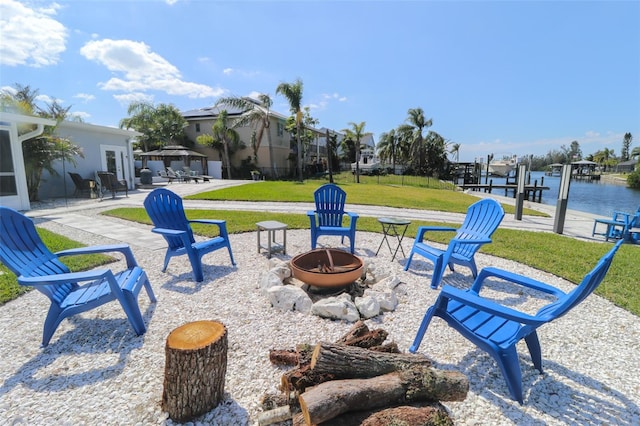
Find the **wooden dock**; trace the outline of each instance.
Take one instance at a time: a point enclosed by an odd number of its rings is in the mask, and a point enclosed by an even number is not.
[[[505,196],[509,196],[509,190],[513,193],[513,198],[516,198],[517,188],[517,184],[493,184],[491,181],[486,184],[462,184],[458,186],[463,190],[482,191],[486,193],[492,193],[493,190],[505,190]],[[525,185],[525,200],[529,200],[535,202],[541,202],[542,194],[544,190],[549,190],[551,187],[538,185],[536,181],[533,185],[529,184]]]

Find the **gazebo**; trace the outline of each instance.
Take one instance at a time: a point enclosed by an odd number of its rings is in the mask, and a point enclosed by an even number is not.
[[[598,164],[598,163],[592,161],[584,160],[576,161],[571,163],[574,174],[583,175],[594,173]]]
[[[169,145],[157,150],[140,153],[139,155],[142,160],[142,168],[146,168],[148,160],[160,160],[164,162],[165,167],[171,167],[171,161],[183,161],[185,166],[189,167],[192,160],[197,160],[201,162],[203,174],[208,174],[207,165],[207,156],[198,152],[189,149],[181,145]]]

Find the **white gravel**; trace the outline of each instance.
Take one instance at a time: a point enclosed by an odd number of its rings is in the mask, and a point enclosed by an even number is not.
[[[166,274],[161,272],[164,251],[132,245],[139,264],[147,271],[158,300],[153,306],[142,290],[139,301],[149,329],[144,336],[136,336],[116,302],[63,321],[47,348],[39,347],[48,300],[35,290],[0,307],[0,424],[67,425],[174,424],[160,408],[163,384],[165,339],[172,330],[187,322],[204,319],[221,321],[228,328],[229,348],[224,402],[193,423],[197,424],[232,425],[255,425],[264,393],[276,393],[283,369],[270,365],[267,352],[273,348],[289,348],[301,342],[333,341],[347,331],[352,324],[274,310],[256,288],[260,276],[267,268],[266,256],[256,253],[256,233],[252,232],[230,236],[238,267],[232,268],[225,249],[204,257],[205,283],[194,283],[187,259],[173,259]],[[445,403],[457,425],[563,424],[640,424],[640,357],[640,319],[594,294],[568,315],[539,329],[545,374],[539,375],[532,365],[523,341],[519,345],[526,404],[522,406],[512,400],[495,361],[436,318],[424,338],[420,352],[432,358],[437,368],[457,370],[467,374],[471,387],[465,402]],[[374,262],[392,269],[407,286],[408,294],[395,311],[366,322],[373,328],[383,327],[404,352],[408,350],[426,308],[432,304],[439,292],[429,289],[432,265],[417,257],[408,273],[403,271],[404,260],[393,262],[385,246]],[[568,291],[573,285],[559,278],[510,261],[481,254],[477,256],[479,267],[494,265],[535,277]],[[38,224],[89,245],[115,242],[109,239],[50,221],[37,220]],[[308,231],[289,231],[287,237],[287,258],[310,249]],[[357,254],[366,258],[373,257],[381,238],[380,234],[357,232]],[[468,270],[459,267],[456,273],[445,272],[444,283],[464,288],[472,283]],[[541,303],[526,293],[507,294],[508,303],[528,311]],[[339,246],[339,239],[326,238],[322,242]],[[404,244],[407,254],[413,240],[406,238]],[[97,214],[86,209],[82,214]]]

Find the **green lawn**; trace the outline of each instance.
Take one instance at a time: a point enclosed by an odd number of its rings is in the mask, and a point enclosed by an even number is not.
[[[378,184],[373,181],[369,183],[340,183],[341,188],[345,190],[349,204],[372,205],[462,213],[466,213],[468,206],[479,199],[459,191],[426,188],[411,186],[385,185]],[[268,201],[273,202],[313,202],[313,192],[325,181],[309,180],[303,183],[280,181],[267,181],[256,184],[249,184],[200,193],[185,197],[185,199],[200,200]],[[524,209],[523,215],[547,216],[546,214],[530,209]],[[508,205],[502,205],[507,214],[513,214],[515,210],[514,206]]]

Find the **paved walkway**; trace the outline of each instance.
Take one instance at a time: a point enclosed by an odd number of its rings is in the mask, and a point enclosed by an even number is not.
[[[33,217],[45,218],[69,226],[131,244],[160,249],[167,247],[161,236],[119,223],[113,219],[84,215],[83,211],[89,209],[107,210],[117,207],[141,207],[146,196],[153,188],[146,189],[142,188],[129,192],[129,197],[119,196],[114,199],[106,197],[102,200],[88,199],[58,199],[35,203],[26,215]],[[201,208],[223,210],[237,210],[292,213],[303,213],[314,208],[313,203],[278,203],[260,202],[183,200],[186,208]],[[463,214],[411,209],[400,209],[381,206],[347,205],[347,210],[356,212],[362,216],[378,217],[387,216],[418,220],[460,223],[465,219]],[[555,210],[555,206],[525,201],[525,207],[545,212],[551,217],[523,216],[522,220],[515,220],[514,214],[507,214],[501,223],[501,227],[534,231],[553,232]],[[602,236],[591,237],[594,219],[600,216],[571,210],[567,210],[562,235],[588,240],[603,241]],[[175,183],[165,186],[181,196],[249,183],[257,184],[261,183],[245,180],[237,181],[216,180],[206,183]],[[514,199],[481,192],[472,192],[473,196],[494,198],[505,204],[516,204]]]

